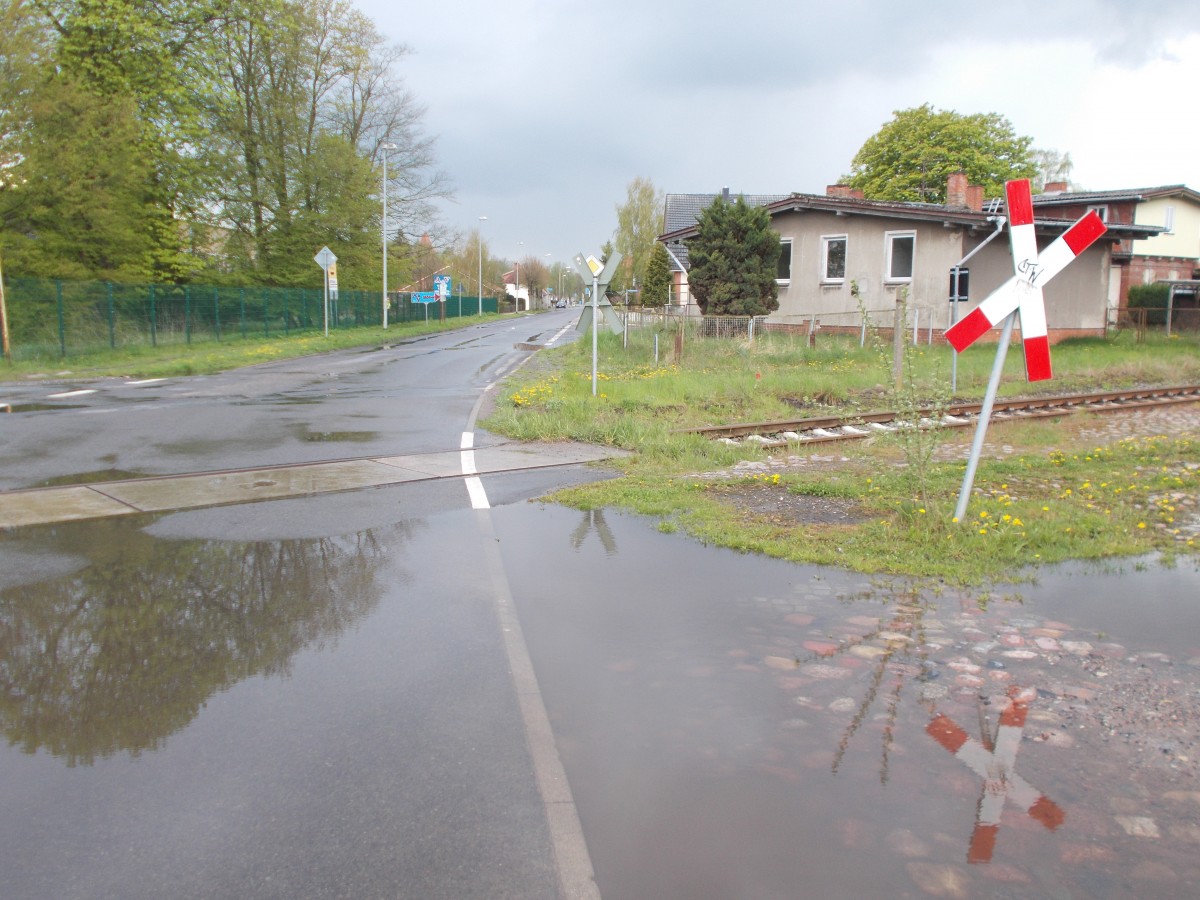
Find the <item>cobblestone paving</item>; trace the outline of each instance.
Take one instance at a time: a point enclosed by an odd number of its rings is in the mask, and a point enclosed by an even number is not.
[[[815,580],[791,597],[755,597],[758,614],[743,643],[729,648],[729,669],[770,680],[796,711],[763,747],[759,770],[790,784],[804,784],[814,770],[855,771],[873,751],[882,781],[896,780],[917,796],[955,794],[968,809],[977,804],[982,784],[969,770],[937,755],[921,724],[943,715],[986,745],[995,734],[1006,699],[1022,689],[1032,698],[1011,772],[1025,776],[1063,810],[1064,825],[1045,828],[1010,802],[1000,824],[995,858],[986,865],[966,865],[971,834],[915,819],[908,828],[855,816],[830,823],[845,844],[888,854],[905,870],[919,896],[960,897],[1058,896],[1153,897],[1196,896],[1200,879],[1200,635],[1191,656],[1176,659],[1159,652],[1134,650],[1089,631],[1040,616],[1032,609],[998,599],[981,608],[977,597],[948,593],[927,597],[896,588],[896,600],[879,610],[880,586],[864,587],[858,599],[843,597],[844,612],[832,612],[829,586]]]

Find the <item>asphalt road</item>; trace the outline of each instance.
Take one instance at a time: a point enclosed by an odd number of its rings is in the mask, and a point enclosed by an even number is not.
[[[203,509],[9,529],[0,541],[0,664],[6,749],[1,751],[0,894],[15,897],[594,897],[590,862],[512,605],[498,543],[522,538],[496,531],[488,506],[521,501],[559,485],[596,476],[578,466],[485,476],[482,506],[459,478]],[[138,383],[119,379],[0,386],[0,402],[17,411],[0,417],[0,490],[88,479],[176,474],[387,454],[437,453],[499,442],[472,427],[482,393],[530,354],[514,345],[571,339],[575,310],[465,329],[392,347],[266,365],[226,375]]]
[[[0,490],[26,488],[87,475],[158,475],[359,457],[457,450],[472,409],[484,389],[531,353],[513,348],[520,343],[543,344],[578,318],[577,310],[555,310],[533,317],[475,326],[405,342],[392,347],[343,351],[314,357],[266,364],[219,375],[147,380],[125,379],[76,380],[65,374],[48,381],[0,384],[0,409],[9,406],[18,413],[0,416]],[[575,330],[569,329],[560,340],[570,340]]]

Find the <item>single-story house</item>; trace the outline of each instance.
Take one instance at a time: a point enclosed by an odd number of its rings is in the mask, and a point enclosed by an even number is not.
[[[873,323],[890,327],[900,293],[906,293],[909,312],[906,328],[915,321],[923,331],[931,326],[938,336],[950,325],[949,271],[970,253],[979,250],[969,261],[969,303],[959,303],[956,318],[960,318],[1013,274],[1007,231],[989,242],[1002,223],[1003,207],[999,201],[984,202],[983,188],[969,185],[964,174],[950,175],[946,205],[872,201],[843,185],[831,185],[825,194],[756,195],[755,205],[765,206],[782,243],[778,277],[780,308],[767,318],[767,328],[796,329],[813,327],[859,329],[864,308]],[[1111,222],[1109,231],[1044,288],[1051,342],[1070,336],[1103,335],[1109,323],[1109,287],[1113,249],[1123,241],[1147,240],[1163,230],[1162,226]],[[679,268],[680,295],[686,299],[686,241],[696,233],[695,219],[679,227],[680,196],[688,199],[696,214],[715,199],[714,195],[667,195],[667,226],[678,226],[660,236]],[[1036,217],[1035,224],[1040,248],[1046,246],[1068,229],[1075,219]],[[856,284],[860,297],[851,292]]]
[[[1122,240],[1113,250],[1114,271],[1110,286],[1116,296],[1115,307],[1124,308],[1128,306],[1128,291],[1131,286],[1159,281],[1185,281],[1200,278],[1200,193],[1183,185],[1100,191],[1071,191],[1065,182],[1053,182],[1046,185],[1044,192],[1033,197],[1034,208],[1039,214],[1075,219],[1094,208],[1109,225],[1133,223],[1162,226],[1162,233],[1152,240],[1133,238]]]

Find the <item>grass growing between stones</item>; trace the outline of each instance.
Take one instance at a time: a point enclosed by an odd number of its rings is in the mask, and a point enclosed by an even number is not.
[[[632,472],[624,478],[576,487],[554,494],[554,500],[581,509],[616,506],[660,519],[662,531],[681,530],[706,543],[801,562],[842,566],[860,571],[940,578],[957,583],[976,583],[998,577],[1016,577],[1022,567],[1068,560],[1161,553],[1167,556],[1200,551],[1200,513],[1195,502],[1200,489],[1200,445],[1194,439],[1155,437],[1127,439],[1105,448],[1055,451],[981,463],[964,522],[952,518],[964,467],[962,463],[936,463],[929,472],[926,502],[916,499],[908,473],[869,450],[831,471],[731,478],[668,477]],[[766,483],[792,498],[787,512],[765,515],[741,502],[742,489]],[[852,519],[847,525],[809,520],[809,507],[823,508],[832,500]]]
[[[780,335],[754,341],[692,341],[679,362],[654,361],[641,334],[628,347],[605,335],[596,397],[591,393],[590,341],[548,355],[505,387],[485,428],[529,440],[577,439],[636,451],[619,465],[625,477],[561,491],[551,499],[580,508],[619,507],[657,518],[664,531],[682,530],[707,543],[802,562],[971,583],[1016,575],[1024,565],[1122,555],[1195,553],[1200,539],[1200,447],[1192,438],[1138,438],[1103,447],[1077,444],[1071,433],[1045,420],[993,427],[990,436],[1017,449],[1009,459],[981,461],[965,522],[952,519],[965,462],[909,464],[896,437],[837,445],[837,463],[778,470],[778,475],[737,476],[736,464],[765,460],[768,452],[751,446],[733,447],[677,432],[681,427],[859,412],[888,407],[896,398],[885,363],[855,341],[825,341],[816,349]],[[1195,339],[1138,346],[1122,339],[1073,342],[1055,348],[1056,380],[1042,388],[1050,393],[1200,381],[1200,354]],[[948,349],[920,348],[907,354],[911,387],[948,377]],[[958,365],[958,398],[981,397],[994,351],[963,354]],[[1009,354],[1003,393],[1029,394],[1019,350]],[[767,509],[758,501],[767,487],[780,495]],[[797,455],[829,453],[828,445],[788,451]],[[828,516],[829,509],[842,511],[841,522]]]

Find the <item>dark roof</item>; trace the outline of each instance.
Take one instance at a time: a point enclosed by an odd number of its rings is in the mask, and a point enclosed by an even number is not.
[[[1003,206],[989,202],[985,211],[927,203],[882,201],[835,196],[794,193],[789,195],[775,195],[778,199],[756,205],[765,205],[772,216],[793,211],[809,210],[830,211],[845,215],[856,215],[941,223],[947,226],[963,227],[973,231],[993,229],[995,219],[992,210]],[[686,268],[688,262],[685,241],[695,235],[696,222],[695,217],[685,225],[670,229],[671,220],[667,218],[668,231],[659,237],[660,241],[672,245],[672,250]],[[1163,226],[1108,223],[1107,236],[1110,240],[1151,237],[1164,231]],[[1059,235],[1073,224],[1073,219],[1039,217],[1034,220],[1038,232]],[[709,204],[718,195],[668,195],[668,208],[672,197],[709,197]],[[749,195],[766,198],[773,195]]]
[[[688,227],[697,221],[701,212],[713,203],[722,194],[710,193],[698,193],[694,194],[670,194],[666,195],[664,223],[665,233]],[[787,194],[729,194],[731,201],[740,197],[751,207],[765,206],[787,197]]]
[[[689,194],[667,194],[665,203],[664,220],[665,234],[687,229],[695,225],[702,211],[724,194],[710,193],[691,193]],[[783,194],[736,194],[730,193],[728,198],[732,201],[739,197],[752,207],[767,206],[789,195]],[[687,245],[681,244],[670,250],[686,270],[688,266]],[[671,260],[671,270],[679,270],[676,260]]]
[[[1040,206],[1108,203],[1127,201],[1134,202],[1172,196],[1185,196],[1194,201],[1200,202],[1200,193],[1183,184],[1156,187],[1099,191],[1062,191],[1048,192],[1034,195],[1032,199],[1035,206]]]

